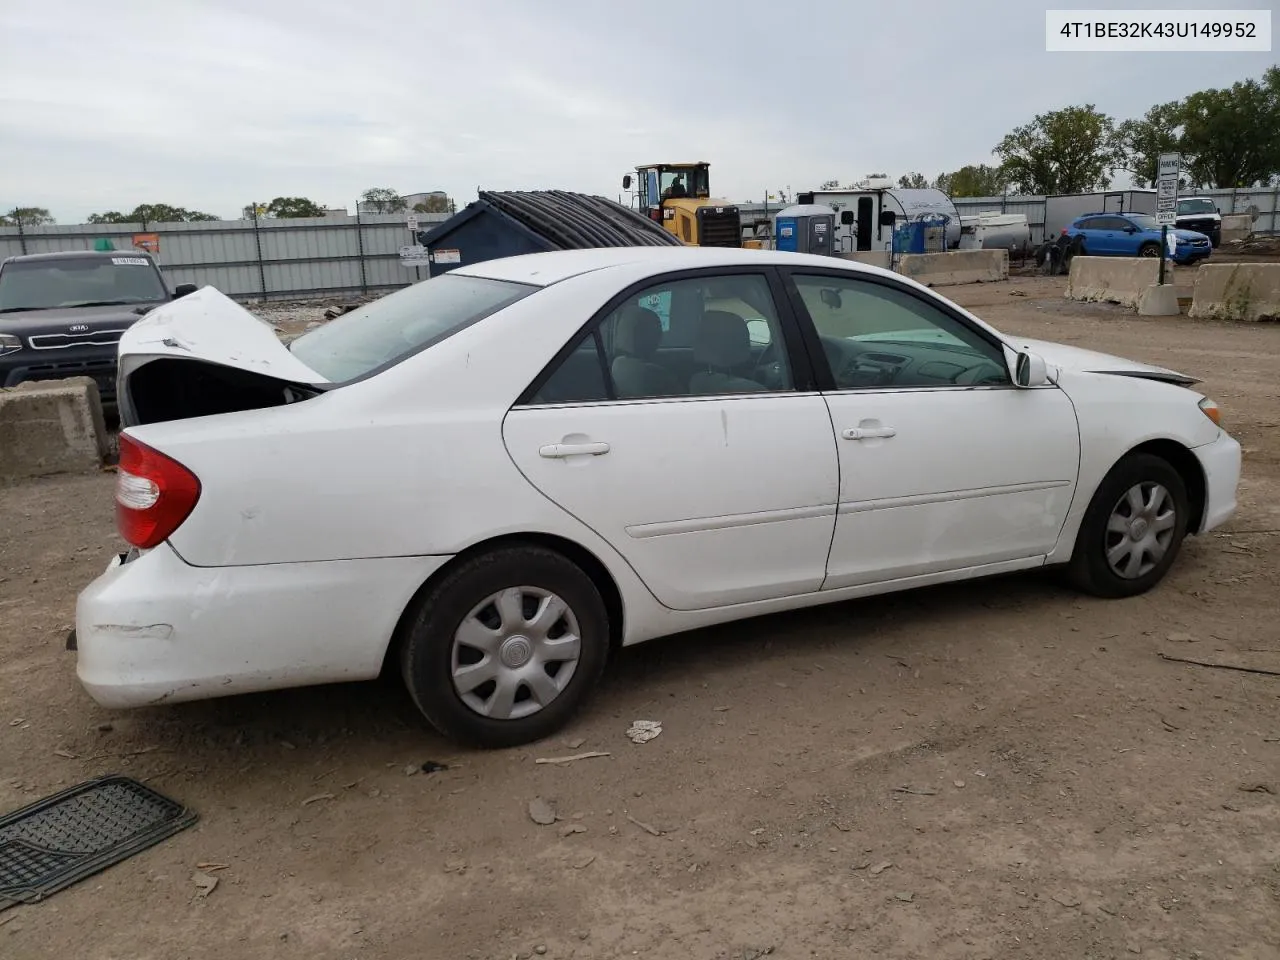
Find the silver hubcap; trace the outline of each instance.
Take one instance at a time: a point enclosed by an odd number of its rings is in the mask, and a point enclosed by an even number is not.
[[[570,606],[551,591],[529,586],[517,586],[494,593],[473,608],[455,631],[452,653],[452,680],[457,694],[468,707],[480,715],[501,720],[524,718],[546,707],[566,688],[575,673],[581,650],[579,626]]]
[[[1168,490],[1156,482],[1144,482],[1131,487],[1117,502],[1108,520],[1105,545],[1107,561],[1112,571],[1124,579],[1136,579],[1147,574],[1157,566],[1165,556],[1172,542],[1176,520],[1174,501]]]

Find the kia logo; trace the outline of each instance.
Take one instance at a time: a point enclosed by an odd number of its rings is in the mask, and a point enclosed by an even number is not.
[[[90,331],[89,325],[85,324],[74,324],[69,327],[69,332],[74,333],[81,333]]]

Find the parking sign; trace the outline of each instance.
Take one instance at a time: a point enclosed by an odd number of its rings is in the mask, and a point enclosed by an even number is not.
[[[1176,153],[1160,154],[1158,165],[1157,192],[1157,210],[1156,219],[1159,224],[1172,226],[1176,224],[1176,214],[1178,191],[1178,185],[1181,169],[1181,155]]]

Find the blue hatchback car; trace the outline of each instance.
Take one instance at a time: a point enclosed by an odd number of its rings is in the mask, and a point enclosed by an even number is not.
[[[1069,237],[1082,236],[1085,255],[1095,256],[1157,257],[1161,256],[1161,229],[1154,216],[1140,213],[1096,213],[1077,218],[1063,233]],[[1209,237],[1202,233],[1170,227],[1170,232],[1176,239],[1176,253],[1170,258],[1176,263],[1183,265],[1190,264],[1210,256],[1213,248]]]

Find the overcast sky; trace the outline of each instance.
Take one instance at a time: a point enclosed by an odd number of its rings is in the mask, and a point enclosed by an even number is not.
[[[715,194],[743,202],[780,187],[811,188],[826,178],[854,179],[873,171],[937,173],[990,159],[990,149],[1007,131],[1046,110],[1089,101],[1118,118],[1140,115],[1149,105],[1263,73],[1277,54],[1046,54],[1044,8],[1109,7],[1105,2],[1002,0],[791,0],[689,0],[681,5],[582,0],[0,0],[0,211],[19,205],[48,207],[61,223],[79,222],[91,212],[162,201],[234,218],[245,203],[289,194],[352,210],[363,188],[388,185],[404,193],[443,189],[464,203],[477,189],[566,189],[617,196],[622,174],[646,161],[708,160]],[[1164,0],[1164,8],[1275,8],[1278,0]]]

